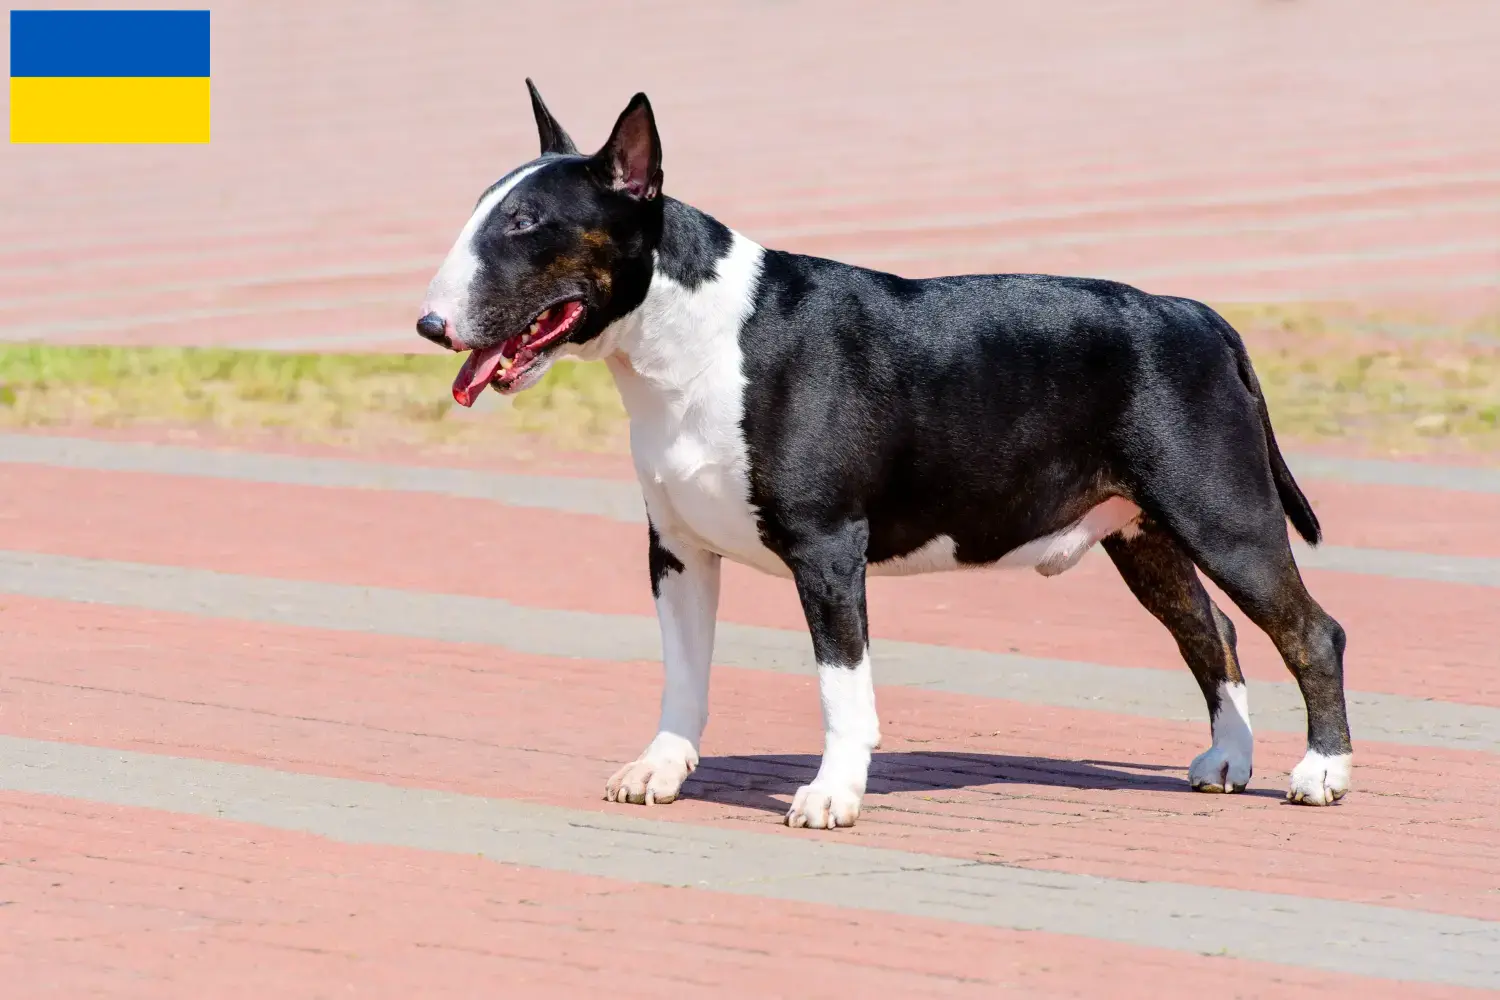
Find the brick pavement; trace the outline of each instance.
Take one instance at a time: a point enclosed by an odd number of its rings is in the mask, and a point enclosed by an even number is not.
[[[1032,867],[793,835],[772,840],[759,833],[651,818],[649,810],[604,812],[305,774],[158,754],[145,754],[2,736],[4,788],[320,834],[338,842],[414,847],[602,878],[836,905],[844,909],[933,917],[952,922],[1045,931],[1200,954],[1222,954],[1399,980],[1494,985],[1493,955],[1500,942],[1494,922],[1280,893],[1043,871]]]
[[[144,563],[167,563],[231,573],[497,598],[528,607],[572,607],[614,614],[652,615],[649,590],[639,587],[640,529],[603,520],[532,509],[522,515],[479,501],[378,492],[291,488],[262,484],[9,466],[0,472],[10,494],[8,519],[0,520],[0,548]],[[980,589],[964,574],[870,581],[871,618],[878,635],[911,641],[1088,661],[1099,648],[1111,650],[1106,659],[1126,666],[1179,668],[1171,638],[1131,599],[1106,559],[1091,559],[1043,588],[1033,573],[994,573]],[[1500,707],[1492,624],[1496,588],[1307,571],[1312,591],[1351,632],[1351,687]],[[742,567],[730,566],[721,607],[722,620],[800,630],[801,612],[791,587]],[[1232,611],[1239,625],[1246,674],[1254,679],[1286,680],[1286,672],[1265,636]],[[78,516],[67,497],[106,494],[110,501]],[[1408,612],[1398,621],[1387,610],[1398,603]],[[1435,653],[1433,635],[1444,637]],[[1421,672],[1409,667],[1420,656]]]
[[[1284,776],[1302,751],[1292,734],[1261,734],[1254,796],[1213,798],[1189,794],[1183,778],[1187,761],[1201,749],[1203,724],[1161,722],[1100,712],[1068,711],[886,686],[879,703],[887,741],[876,757],[871,801],[859,825],[838,840],[1057,870],[1281,892],[1500,919],[1500,902],[1483,877],[1496,863],[1496,793],[1488,788],[1460,795],[1494,766],[1491,754],[1415,749],[1361,741],[1360,787],[1369,793],[1333,820],[1280,804]],[[336,635],[131,610],[6,600],[13,660],[4,690],[17,735],[114,746],[617,813],[598,799],[599,773],[649,737],[660,679],[652,666],[522,655],[472,645]],[[768,829],[779,823],[789,791],[812,776],[821,739],[812,679],[719,668],[705,765],[690,781],[688,801],[648,812],[661,819]],[[1399,865],[1400,831],[1417,823],[1441,826],[1443,838]],[[1287,844],[1288,834],[1329,829],[1341,830],[1337,855],[1317,838]]]
[[[494,645],[520,653],[659,662],[662,655],[656,623],[648,617],[519,605],[494,598],[225,573],[209,570],[0,550],[0,570],[10,591],[21,596],[368,634]],[[1191,722],[1202,717],[1201,696],[1179,670],[1146,669],[883,639],[877,628],[873,651],[882,664],[882,683],[1070,709],[1110,711]],[[1350,714],[1364,741],[1383,741],[1409,746],[1497,752],[1497,710],[1483,705],[1354,689],[1348,692]],[[786,630],[719,621],[715,658],[726,665],[775,673],[804,672],[807,644],[805,629]],[[1301,700],[1293,683],[1256,681],[1256,727],[1263,732],[1304,733]]]
[[[258,574],[311,616],[300,628],[197,587],[172,600],[204,609],[187,615],[151,604],[170,581],[91,594],[68,582],[51,600],[23,596],[34,578],[14,561],[0,570],[0,619],[9,652],[0,684],[0,734],[149,753],[155,759],[227,763],[586,811],[605,823],[647,812],[652,821],[774,838],[767,859],[808,841],[900,849],[916,857],[999,863],[1035,872],[1197,891],[1279,893],[1278,899],[1373,907],[1400,920],[1500,919],[1492,751],[1400,744],[1359,735],[1358,792],[1331,811],[1296,809],[1279,803],[1284,774],[1300,753],[1297,735],[1262,726],[1252,795],[1214,798],[1187,793],[1181,774],[1206,737],[1188,677],[1163,636],[1096,560],[1053,582],[1005,573],[874,581],[872,628],[878,636],[936,643],[925,670],[960,687],[934,689],[902,667],[883,680],[879,698],[889,742],[876,759],[869,809],[856,829],[818,839],[777,825],[789,793],[815,769],[819,735],[815,694],[805,668],[718,669],[705,761],[682,802],[655,810],[622,810],[599,801],[599,779],[649,736],[660,679],[648,644],[630,640],[615,653],[512,652],[506,634],[519,628],[544,648],[566,633],[529,628],[553,609],[576,609],[651,630],[638,526],[603,517],[429,493],[253,481],[248,470],[277,471],[267,455],[239,465],[222,452],[216,468],[234,479],[98,469],[123,453],[97,448],[90,459],[1,465],[0,548]],[[1412,720],[1434,706],[1493,706],[1494,589],[1312,571],[1312,586],[1349,605],[1351,685],[1409,698],[1392,716]],[[953,674],[967,647],[1099,662],[1098,671],[1180,682],[1188,708],[1037,703]],[[1490,493],[1349,484],[1333,505],[1389,512],[1362,522],[1359,541],[1422,548],[1397,515],[1435,506],[1485,545]],[[64,986],[144,981],[168,991],[179,975],[160,964],[164,939],[148,920],[134,937],[103,936]],[[36,881],[18,882],[17,900],[53,943],[103,905],[171,907],[136,881],[109,881],[82,895],[40,893]],[[789,584],[748,574],[727,574],[721,653],[734,661],[741,625],[799,628]],[[313,996],[328,960],[284,958],[287,932],[193,936],[184,970],[215,955],[261,955],[263,985],[295,976]],[[400,638],[430,596],[437,607],[500,597],[512,601],[493,641],[462,633]],[[295,589],[295,580],[350,584],[348,601],[388,586],[392,608],[327,632]],[[315,952],[353,953],[383,932],[362,920],[307,911],[286,892],[288,913]],[[1088,994],[1092,965],[1073,966],[1065,984],[1039,949],[1015,964],[982,965],[971,978]],[[1325,955],[1286,954],[1272,972],[1248,962],[1236,981],[1249,994],[1292,992],[1310,969],[1351,972]],[[732,996],[713,944],[680,939],[675,986],[706,982]],[[26,807],[92,844],[91,794],[58,785],[64,796]],[[244,830],[200,833],[213,865],[235,865],[224,836],[259,845],[281,836],[250,816]],[[1488,983],[1437,950],[1432,966],[1418,962],[1398,974],[1424,982]],[[525,986],[533,965],[503,948],[473,974]],[[1285,671],[1245,636],[1255,706]],[[215,882],[207,896],[231,914],[261,897]],[[536,974],[537,990],[587,979],[587,963]],[[379,961],[338,963],[354,983],[377,989]],[[559,850],[549,863],[587,884],[585,856]],[[727,899],[714,912],[752,924],[770,912]],[[764,950],[814,974],[819,962],[772,940]],[[4,842],[15,871],[32,871],[25,839]],[[633,896],[645,919],[678,920],[668,905]],[[142,819],[141,829],[202,829],[168,819]],[[506,558],[451,559],[499,543]],[[1068,682],[1061,673],[1032,679],[1034,693]],[[400,976],[427,968],[408,944]],[[82,850],[128,867],[118,846]],[[1404,610],[1398,621],[1370,597],[1385,593]],[[611,628],[594,628],[593,648],[612,648]],[[270,882],[298,876],[289,856]],[[1228,955],[1255,954],[1247,941],[1229,941]],[[462,990],[434,971],[431,988]],[[109,503],[78,507],[81,496],[109,496]],[[1143,954],[1184,945],[1155,940]],[[949,970],[972,961],[951,950]],[[916,977],[910,995],[937,986]]]
[[[0,926],[32,955],[55,954],[56,942],[86,935],[96,943],[89,958],[51,965],[0,953],[7,981],[30,996],[202,997],[206,982],[222,997],[357,995],[371,997],[557,996],[561,991],[608,991],[611,996],[836,997],[851,994],[914,997],[994,996],[997,992],[1039,997],[1089,997],[1107,979],[1113,997],[1161,997],[1163,982],[1186,995],[1316,997],[1353,990],[1369,998],[1455,998],[1484,995],[1476,991],[1315,972],[1218,956],[1198,956],[1045,933],[1015,931],[581,877],[426,851],[333,843],[320,837],[135,809],[0,792],[0,810],[14,850],[26,854],[15,881],[25,903],[0,911]]]
[[[1208,5],[1169,0],[1095,2],[1084,19],[1043,3],[952,0],[936,10],[888,2],[691,4],[670,0],[620,6],[574,0],[524,7],[455,0],[442,6],[244,0],[214,4],[214,141],[207,147],[8,147],[0,159],[0,337],[65,341],[266,344],[278,347],[415,349],[409,326],[423,287],[479,191],[535,149],[521,78],[531,73],[580,142],[598,142],[631,91],[649,91],[666,139],[667,188],[765,243],[921,274],[958,270],[1056,271],[1126,278],[1153,289],[1222,300],[1350,300],[1460,315],[1500,310],[1500,68],[1500,27],[1487,0],[1447,0],[1438,8],[1386,0],[1305,0]]]

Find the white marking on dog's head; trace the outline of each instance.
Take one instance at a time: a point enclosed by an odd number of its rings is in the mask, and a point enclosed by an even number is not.
[[[473,282],[482,265],[474,241],[493,211],[519,185],[550,162],[544,159],[526,164],[504,177],[483,195],[430,283],[421,310],[421,315],[434,314],[446,321],[450,336],[457,342],[454,346],[459,350],[472,343],[472,324],[469,313]]]

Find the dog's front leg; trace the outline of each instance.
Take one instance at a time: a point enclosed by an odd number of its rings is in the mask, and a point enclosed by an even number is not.
[[[787,549],[786,559],[793,573],[809,626],[817,664],[825,733],[824,753],[813,783],[798,789],[787,816],[788,826],[832,829],[855,824],[867,783],[871,754],[880,740],[868,646],[865,581],[868,526],[863,520],[802,540]]]
[[[635,761],[618,770],[606,783],[606,800],[639,804],[666,803],[675,800],[685,779],[698,764],[700,739],[707,720],[709,680],[720,579],[720,556],[658,535],[654,525],[649,526],[649,562],[663,649],[665,677],[658,734]]]

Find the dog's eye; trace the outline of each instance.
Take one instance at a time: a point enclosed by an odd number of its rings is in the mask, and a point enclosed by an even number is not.
[[[512,217],[506,231],[510,234],[517,234],[527,232],[537,227],[537,220],[533,217],[525,214],[519,214]]]

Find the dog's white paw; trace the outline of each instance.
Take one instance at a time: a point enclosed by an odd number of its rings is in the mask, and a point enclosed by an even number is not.
[[[1330,805],[1344,796],[1349,791],[1352,754],[1342,754],[1329,756],[1310,750],[1293,770],[1287,797],[1289,801],[1309,805],[1325,806]]]
[[[1189,767],[1190,786],[1196,791],[1215,793],[1239,792],[1245,790],[1252,773],[1252,761],[1250,753],[1240,748],[1216,745],[1196,757]]]
[[[1190,786],[1197,791],[1216,793],[1243,792],[1252,774],[1253,740],[1246,687],[1243,683],[1223,682],[1217,688],[1217,705],[1212,720],[1213,746],[1192,761],[1189,770]]]
[[[639,804],[667,804],[676,799],[684,781],[698,764],[698,753],[688,740],[670,733],[660,733],[638,759],[619,769],[606,783],[605,800],[613,802]]]
[[[859,814],[862,796],[854,790],[840,784],[815,782],[802,787],[796,792],[786,818],[787,825],[791,827],[804,827],[816,829],[830,829],[853,826]]]

